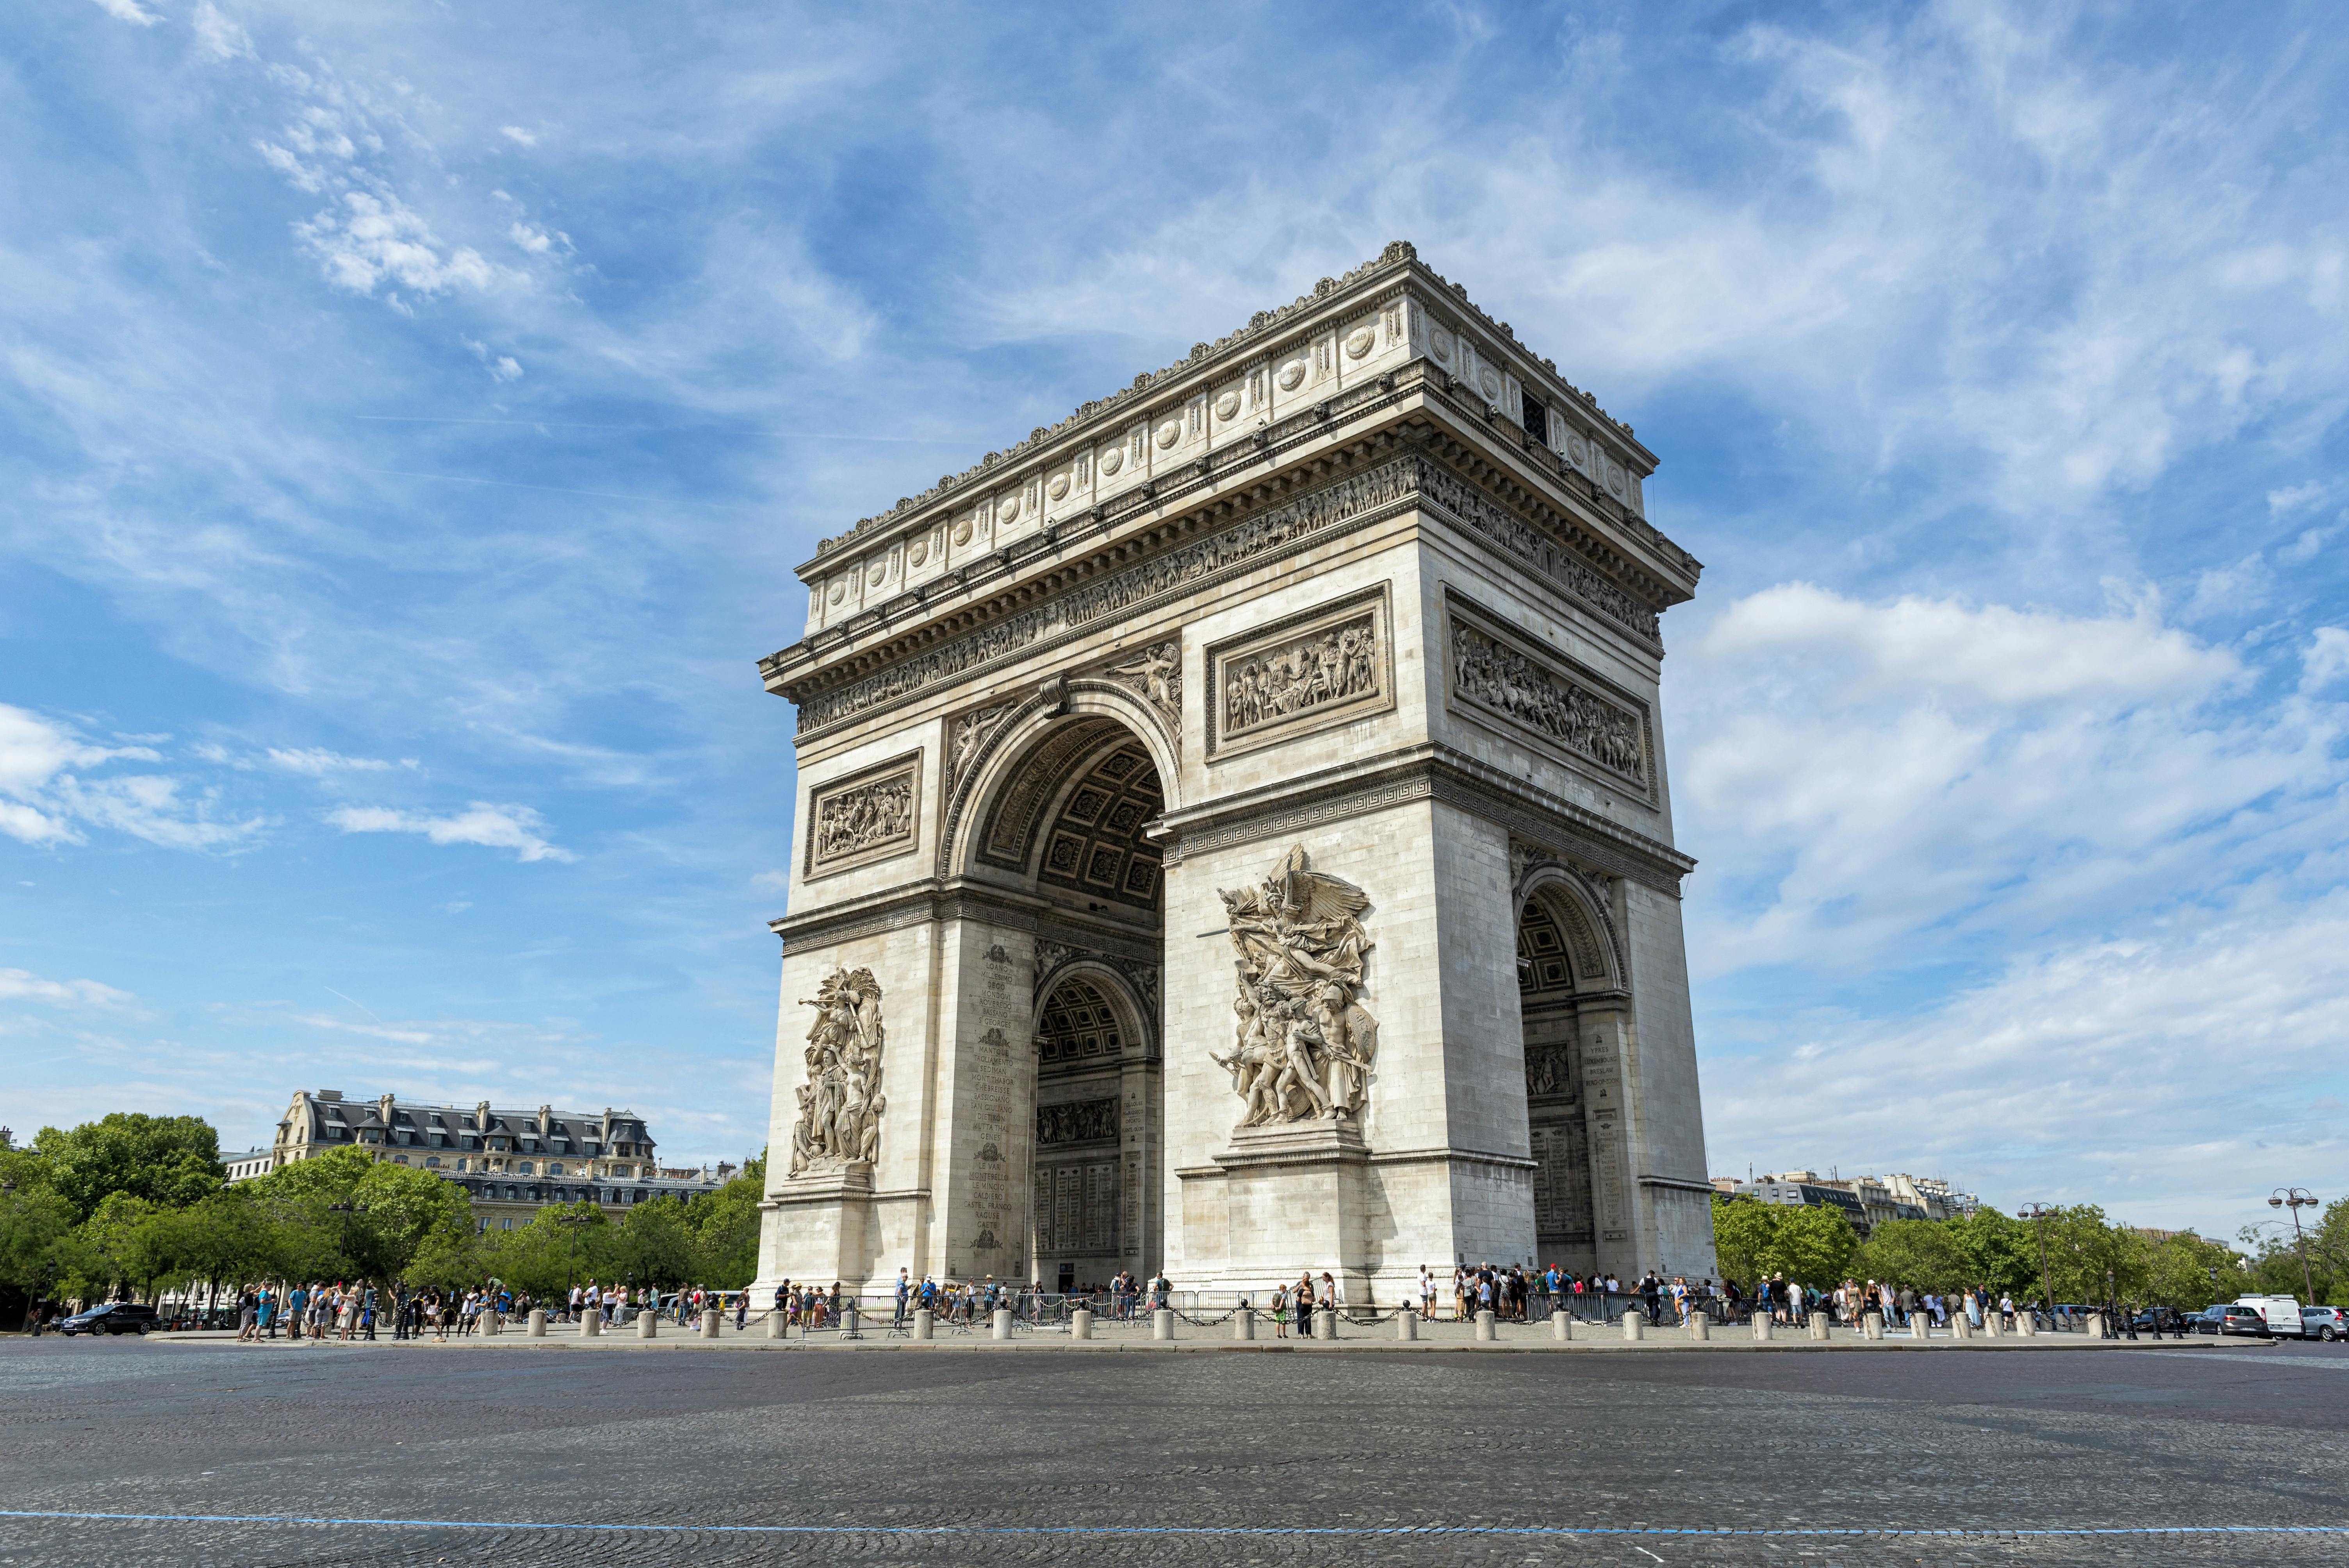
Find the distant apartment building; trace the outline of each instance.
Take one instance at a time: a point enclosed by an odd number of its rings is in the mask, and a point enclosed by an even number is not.
[[[1764,1202],[1830,1208],[1841,1212],[1863,1238],[1878,1224],[1891,1220],[1953,1219],[1974,1212],[1979,1203],[1973,1193],[1957,1193],[1945,1180],[1899,1173],[1888,1176],[1820,1177],[1816,1171],[1805,1170],[1761,1175],[1744,1182],[1733,1178],[1713,1178],[1714,1190],[1727,1196],[1748,1196]]]
[[[486,1100],[471,1108],[404,1102],[387,1093],[370,1101],[348,1101],[339,1090],[296,1091],[267,1151],[255,1150],[229,1161],[231,1182],[247,1180],[336,1149],[360,1147],[382,1161],[429,1170],[466,1189],[479,1229],[514,1229],[547,1205],[585,1202],[610,1206],[615,1213],[660,1196],[691,1197],[720,1187],[737,1168],[725,1162],[711,1170],[659,1167],[649,1130],[632,1111],[606,1108],[601,1114],[563,1111],[543,1104],[533,1111],[495,1109]]]

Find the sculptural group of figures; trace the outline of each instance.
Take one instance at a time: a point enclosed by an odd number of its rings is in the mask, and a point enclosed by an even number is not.
[[[911,835],[914,786],[911,775],[904,775],[831,797],[822,802],[816,825],[815,857],[820,861]]]
[[[1464,626],[1456,626],[1453,634],[1455,689],[1463,695],[1506,715],[1578,752],[1633,778],[1645,780],[1645,761],[1637,717],[1557,677],[1521,654]]]
[[[875,1159],[881,1119],[887,1102],[880,1091],[883,1040],[881,991],[869,967],[851,972],[839,967],[820,985],[818,996],[802,1003],[819,1009],[805,1048],[806,1078],[797,1090],[799,1115],[792,1131],[790,1175],[798,1176],[811,1169]]]
[[[1371,622],[1366,619],[1228,665],[1225,677],[1225,728],[1231,733],[1330,702],[1376,690],[1375,642]]]
[[[1311,871],[1299,847],[1262,886],[1219,892],[1230,919],[1229,933],[1237,954],[1237,1040],[1232,1054],[1213,1058],[1231,1071],[1234,1088],[1244,1101],[1243,1127],[1354,1118],[1363,1108],[1377,1041],[1377,1024],[1358,1000],[1369,942],[1358,917],[1370,901],[1348,882]]]

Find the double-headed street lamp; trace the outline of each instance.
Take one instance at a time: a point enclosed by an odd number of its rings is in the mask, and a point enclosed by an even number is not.
[[[2019,1216],[2033,1221],[2043,1261],[2043,1283],[2046,1292],[2046,1303],[2051,1326],[2054,1324],[2056,1305],[2052,1285],[2052,1270],[2049,1264],[2044,1225],[2044,1219],[2055,1212],[2044,1203],[2034,1202],[2023,1208]]]
[[[2296,1187],[2278,1188],[2268,1201],[2271,1207],[2289,1209],[2295,1233],[2295,1244],[2303,1268],[2303,1283],[2307,1302],[2313,1303],[2314,1298],[2312,1276],[2305,1252],[2304,1236],[2298,1216],[2299,1210],[2304,1207],[2313,1209],[2321,1202],[2314,1195]]]

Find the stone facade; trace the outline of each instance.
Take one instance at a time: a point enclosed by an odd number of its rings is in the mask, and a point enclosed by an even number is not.
[[[1662,611],[1693,594],[1700,565],[1645,520],[1651,455],[1582,392],[1402,246],[827,543],[800,570],[811,593],[805,634],[760,664],[768,688],[798,705],[799,789],[779,1025],[773,1147],[788,1150],[814,1098],[825,977],[869,974],[886,1032],[888,1089],[867,1159],[771,1169],[761,1277],[880,1282],[897,1271],[1079,1282],[1163,1269],[1184,1288],[1257,1288],[1328,1268],[1354,1299],[1394,1299],[1420,1266],[1486,1260],[1708,1274],[1714,1269],[1678,890],[1693,863],[1675,849],[1657,701]]]

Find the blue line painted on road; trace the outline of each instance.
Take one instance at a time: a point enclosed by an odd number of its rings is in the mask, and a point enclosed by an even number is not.
[[[1426,1534],[1550,1537],[1926,1537],[1951,1538],[2130,1537],[2184,1535],[2349,1535],[2349,1524],[1923,1528],[1891,1526],[1815,1527],[1718,1527],[1484,1525],[1303,1526],[1151,1526],[1108,1523],[1094,1525],[698,1524],[670,1522],[583,1522],[272,1515],[226,1515],[0,1510],[0,1518],[98,1522],[550,1532],[803,1535],[996,1536],[1100,1535],[1237,1537],[1378,1537]]]

